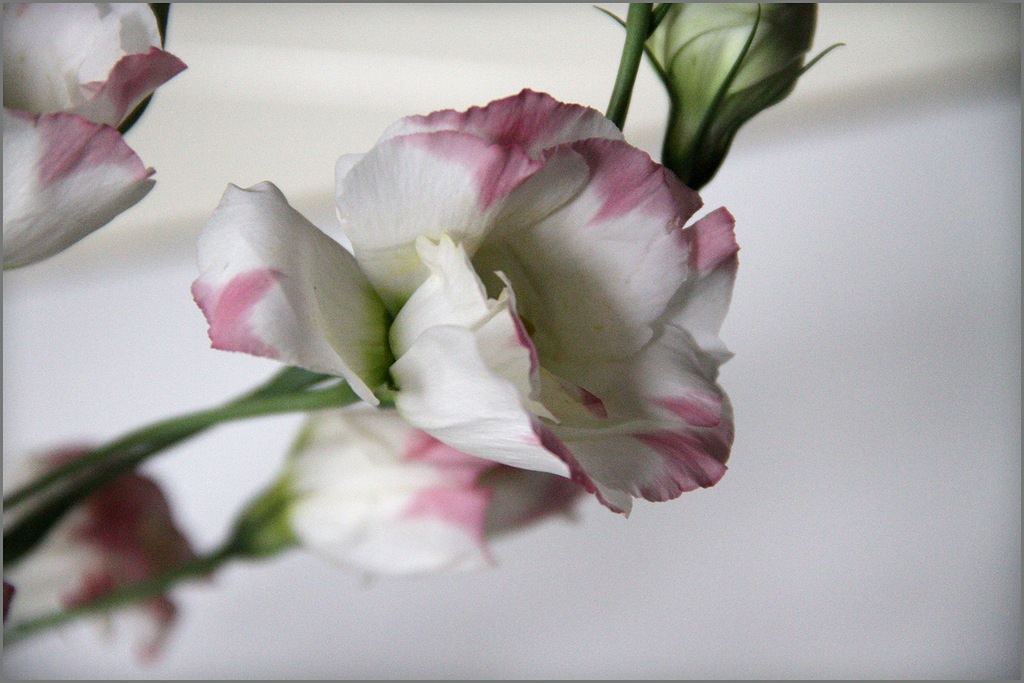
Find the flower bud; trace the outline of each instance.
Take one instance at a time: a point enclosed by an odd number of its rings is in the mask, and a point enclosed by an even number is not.
[[[137,119],[153,91],[187,67],[180,59],[161,49],[161,26],[166,20],[166,8],[159,10],[142,3],[10,3],[3,6],[4,115],[3,132],[3,269],[20,267],[45,259],[75,244],[139,202],[152,189],[154,169],[146,167],[121,136]]]
[[[711,179],[719,168],[738,129],[758,112],[781,101],[792,91],[799,76],[818,59],[804,65],[804,58],[812,43],[817,15],[816,4],[684,3],[671,5],[647,43],[648,52],[670,95],[670,113],[661,161],[693,189],[699,189]]]
[[[9,610],[12,627],[68,609],[90,604],[118,590],[143,583],[195,561],[197,557],[188,540],[174,521],[170,503],[157,482],[133,470],[120,475],[96,490],[54,528],[37,548],[13,567],[5,567],[5,617]],[[134,605],[116,616],[129,620],[143,661],[151,661],[159,655],[176,617],[177,610],[169,595],[165,593]],[[15,478],[25,478],[52,469],[84,455],[88,449],[72,447],[52,452],[22,471],[13,473]],[[10,584],[17,587],[17,598],[10,604]],[[116,617],[111,613],[100,618],[107,623]]]
[[[585,489],[563,477],[509,467],[458,452],[408,424],[395,410],[358,406],[335,411],[321,411],[310,418],[297,440],[282,477],[247,509],[236,525],[232,545],[237,552],[252,557],[271,555],[297,543],[336,563],[372,575],[407,575],[475,569],[492,563],[487,541],[551,517],[569,515]]]

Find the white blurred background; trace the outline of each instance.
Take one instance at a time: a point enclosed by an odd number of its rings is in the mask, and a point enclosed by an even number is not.
[[[163,659],[140,666],[124,627],[107,634],[89,622],[13,646],[3,653],[6,678],[1020,678],[1020,110],[1020,5],[825,5],[821,7],[815,52],[837,41],[847,43],[809,72],[790,99],[762,114],[741,131],[721,172],[703,191],[707,210],[726,205],[736,216],[742,263],[723,337],[735,354],[720,377],[735,406],[737,435],[729,472],[718,486],[667,503],[638,505],[628,520],[586,500],[576,522],[552,521],[495,544],[496,568],[481,573],[371,582],[299,550],[262,564],[232,565],[212,582],[178,589],[181,618]],[[157,187],[139,206],[59,257],[3,276],[3,466],[58,443],[106,440],[150,421],[212,405],[247,390],[277,370],[274,362],[210,350],[202,316],[191,300],[194,240],[228,182],[244,186],[271,179],[315,222],[330,227],[334,161],[342,153],[366,151],[390,122],[409,114],[481,104],[527,87],[604,110],[616,69],[624,32],[590,5],[232,5],[174,4],[167,44],[190,68],[161,89],[127,140],[156,172]],[[217,545],[240,506],[274,476],[301,418],[290,415],[221,427],[153,461],[145,468],[165,484],[182,525],[202,550]],[[626,127],[627,139],[657,156],[668,103],[645,63]]]

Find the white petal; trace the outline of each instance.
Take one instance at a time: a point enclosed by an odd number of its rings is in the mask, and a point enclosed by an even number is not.
[[[158,86],[185,68],[181,61],[159,49],[160,41],[154,14],[147,4],[66,4],[4,4],[4,106],[35,114],[68,110],[96,122],[116,126],[132,108]]]
[[[595,364],[582,380],[602,395],[602,406],[608,413],[607,420],[566,420],[550,429],[570,446],[582,470],[593,480],[604,503],[627,513],[631,496],[657,501],[668,500],[695,488],[712,486],[724,475],[733,437],[732,412],[728,400],[714,382],[719,365],[713,356],[701,350],[687,331],[668,324],[636,357],[620,363]]]
[[[245,190],[229,185],[217,210],[200,236],[198,247],[200,277],[193,286],[193,294],[210,324],[210,336],[215,348],[253,353],[316,371],[344,377],[360,397],[374,404],[378,402],[372,392],[385,380],[390,357],[385,309],[350,254],[295,211],[276,187],[266,182]]]
[[[653,323],[665,312],[672,297],[685,285],[689,276],[688,251],[680,228],[699,203],[699,198],[641,151],[622,142],[596,139],[575,143],[571,148],[588,161],[590,179],[585,189],[564,207],[538,223],[518,229],[494,232],[472,260],[479,273],[501,269],[508,277],[517,293],[519,313],[532,324],[534,340],[544,367],[579,385],[574,373],[594,362],[625,358],[637,352],[653,335]]]
[[[68,114],[51,114],[35,117],[4,109],[4,212],[3,268],[26,265],[55,254],[86,236],[141,200],[153,186],[152,169],[147,169],[114,129]]]
[[[469,569],[484,566],[488,558],[484,535],[484,517],[490,494],[476,484],[479,475],[494,464],[456,452],[408,425],[395,411],[354,409],[321,413],[309,422],[290,461],[289,483],[297,499],[290,512],[289,522],[303,544],[339,563],[377,574],[401,574]]]
[[[390,333],[391,347],[396,357],[401,357],[427,329],[440,325],[456,325],[473,331],[482,360],[490,371],[515,385],[524,403],[533,414],[551,417],[550,413],[534,400],[539,396],[538,364],[535,350],[515,312],[514,295],[508,288],[496,299],[489,299],[482,283],[474,271],[461,245],[455,245],[447,235],[443,235],[437,244],[422,235],[416,242],[418,254],[430,272],[430,276],[412,295],[393,322]]]
[[[413,425],[462,452],[511,466],[569,476],[569,466],[543,444],[534,418],[525,406],[519,390],[515,384],[495,373],[485,362],[476,337],[470,329],[453,326],[435,326],[424,331],[409,349],[392,367],[392,375],[400,389],[395,406]]]
[[[503,200],[543,164],[529,159],[522,150],[489,144],[470,134],[444,132],[406,136],[381,142],[349,168],[345,161],[337,188],[338,213],[344,231],[351,241],[356,258],[392,313],[396,313],[429,273],[416,254],[415,240],[420,234],[436,240],[445,232],[471,255],[500,214]]]
[[[719,209],[702,218],[684,231],[690,250],[690,265],[694,274],[693,281],[682,296],[673,301],[664,319],[687,330],[702,350],[711,355],[720,365],[732,356],[718,335],[730,303],[738,265],[738,247],[734,232],[734,219],[726,209]]]
[[[391,346],[396,357],[402,356],[424,331],[435,325],[456,325],[467,328],[475,328],[491,317],[497,303],[488,301],[486,291],[473,269],[462,245],[457,245],[444,233],[436,243],[425,236],[417,237],[415,244],[417,257],[430,274],[411,296],[395,318],[390,330]]]

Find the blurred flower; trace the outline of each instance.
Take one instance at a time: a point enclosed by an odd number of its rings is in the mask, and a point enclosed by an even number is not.
[[[116,589],[144,581],[196,559],[191,546],[173,522],[170,508],[159,486],[150,479],[134,472],[120,476],[89,497],[63,520],[32,553],[11,568],[5,568],[5,574],[19,590],[11,611],[12,625],[92,602]],[[176,609],[167,596],[161,596],[125,609],[124,613],[140,618],[140,656],[148,661],[158,655],[175,617]],[[85,449],[66,449],[46,458],[44,471],[85,454]]]
[[[816,20],[816,4],[696,3],[671,4],[666,15],[648,41],[648,52],[669,93],[671,106],[661,161],[691,187],[699,189],[713,177],[725,156],[738,129],[757,113],[785,98],[795,86],[797,79],[811,64],[804,66],[804,58],[812,43]]]
[[[192,287],[216,348],[246,352],[345,378],[360,397],[372,404],[393,396],[398,412],[414,426],[457,451],[512,466],[571,477],[615,511],[628,512],[634,495],[661,501],[720,480],[732,441],[732,409],[716,382],[718,366],[730,356],[717,335],[728,306],[737,263],[732,217],[723,208],[683,228],[702,200],[644,152],[625,143],[619,130],[597,111],[527,90],[484,107],[405,118],[390,127],[369,153],[341,157],[337,164],[337,210],[354,252],[350,253],[298,214],[270,182],[245,190],[230,186],[199,239],[200,277]]]
[[[480,568],[491,562],[487,541],[501,534],[557,514],[568,515],[583,489],[564,477],[514,468],[460,453],[407,423],[395,410],[376,410],[363,405],[345,409],[318,413],[308,421],[297,442],[279,484],[254,505],[247,516],[259,518],[254,524],[245,521],[253,533],[243,542],[251,549],[253,536],[259,536],[258,545],[271,537],[285,542],[263,551],[277,550],[296,541],[338,563],[375,575],[401,575]],[[266,526],[276,527],[267,535]]]
[[[4,215],[3,268],[22,266],[44,259],[75,243],[139,201],[153,187],[153,169],[146,168],[116,129],[144,98],[186,67],[179,59],[162,50],[155,16],[147,4],[45,4],[4,4],[3,11],[4,111]]]

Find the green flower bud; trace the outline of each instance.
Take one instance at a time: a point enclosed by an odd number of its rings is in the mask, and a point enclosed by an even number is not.
[[[817,9],[815,4],[683,4],[662,5],[659,24],[646,43],[647,52],[669,92],[671,107],[661,161],[691,187],[698,190],[713,177],[721,164],[738,129],[758,112],[781,101],[792,91],[799,76],[825,53],[804,66],[804,58],[811,45],[815,28]]]

